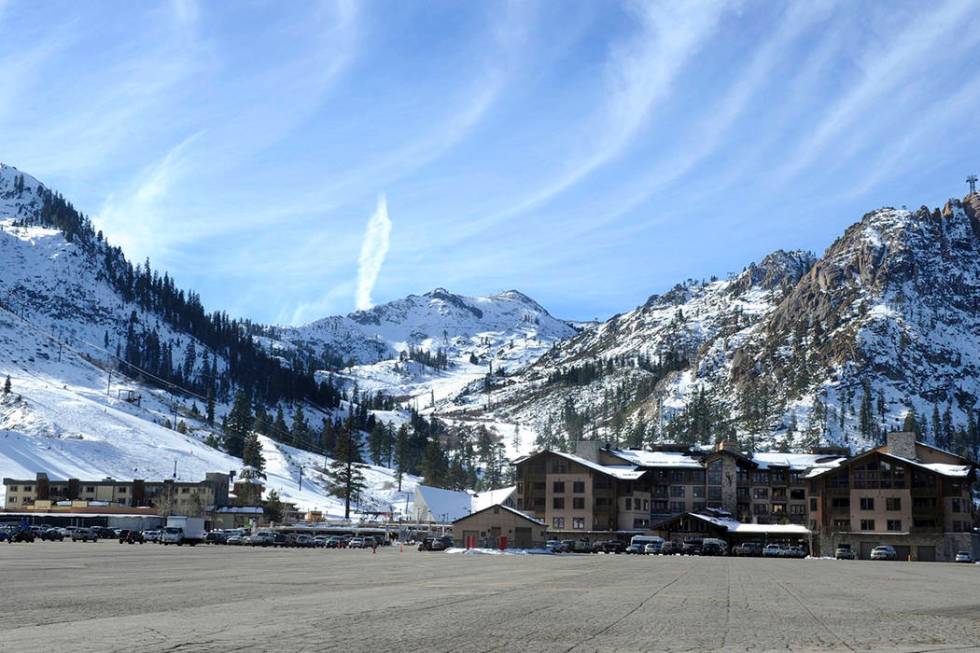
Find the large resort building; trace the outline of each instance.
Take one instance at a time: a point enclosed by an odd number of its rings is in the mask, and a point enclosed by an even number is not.
[[[825,448],[806,454],[741,452],[734,441],[723,441],[710,451],[667,445],[648,451],[615,449],[594,441],[579,442],[574,454],[552,451],[536,452],[515,461],[515,508],[545,523],[552,538],[597,538],[655,532],[672,536],[704,526],[710,531],[721,529],[742,540],[794,537],[805,541],[813,554],[832,555],[837,544],[849,544],[863,558],[878,544],[893,544],[901,557],[925,560],[951,559],[958,550],[969,549],[974,516],[972,493],[976,464],[964,458],[915,441],[914,433],[890,433],[887,444],[852,458],[846,449]]]

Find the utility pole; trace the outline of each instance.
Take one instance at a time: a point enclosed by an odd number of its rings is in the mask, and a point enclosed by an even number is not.
[[[976,194],[976,184],[978,180],[978,176],[971,174],[966,178],[966,182],[969,184],[970,190],[970,194]]]

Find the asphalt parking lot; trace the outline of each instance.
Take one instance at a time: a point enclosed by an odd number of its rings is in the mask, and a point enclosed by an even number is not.
[[[376,554],[361,550],[256,549],[235,547],[128,545],[106,542],[0,545],[0,651],[336,651],[580,651],[845,650],[930,651],[980,649],[980,566],[927,563],[603,555],[545,556],[470,556],[383,548]]]

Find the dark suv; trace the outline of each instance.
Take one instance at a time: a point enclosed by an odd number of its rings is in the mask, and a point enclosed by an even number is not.
[[[617,554],[625,553],[628,547],[627,543],[623,541],[614,539],[602,542],[600,548],[601,552]]]
[[[137,543],[141,544],[145,543],[145,539],[141,531],[135,530],[122,530],[119,535],[118,543],[125,543],[132,544]]]
[[[418,551],[442,551],[452,547],[453,545],[453,538],[450,536],[441,536],[439,537],[425,537],[419,545]]]

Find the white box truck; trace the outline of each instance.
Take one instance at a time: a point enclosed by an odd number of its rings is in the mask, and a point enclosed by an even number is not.
[[[185,544],[192,546],[205,541],[206,534],[204,518],[194,517],[172,516],[167,518],[167,523],[161,534],[160,541],[163,545],[175,544],[179,546]]]

